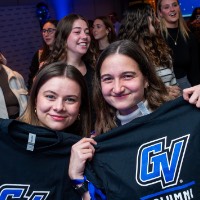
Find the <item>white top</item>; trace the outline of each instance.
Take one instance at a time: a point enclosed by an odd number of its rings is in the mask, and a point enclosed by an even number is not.
[[[140,117],[145,115],[143,111],[138,107],[138,109],[137,109],[131,113],[127,115],[120,115],[119,111],[116,112],[116,117],[121,121],[121,125],[122,125],[126,124],[130,122],[136,118]],[[143,104],[149,112],[150,113],[153,111],[149,108],[148,103],[146,100]]]

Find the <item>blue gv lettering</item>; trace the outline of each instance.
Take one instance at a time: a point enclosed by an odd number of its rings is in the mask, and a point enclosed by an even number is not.
[[[0,200],[7,200],[8,198],[11,199],[17,199],[32,200],[46,200],[49,194],[49,191],[33,191],[31,195],[27,196],[27,194],[29,190],[30,185],[14,184],[5,184],[0,187]]]
[[[168,148],[167,145],[167,136],[144,144],[140,146],[137,157],[136,178],[138,184],[145,186],[154,184],[160,182],[163,188],[170,187],[168,186],[176,185],[178,180],[182,165],[186,149],[190,135],[185,135],[185,136],[172,140]]]

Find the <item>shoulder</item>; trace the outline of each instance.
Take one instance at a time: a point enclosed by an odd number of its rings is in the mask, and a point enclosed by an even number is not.
[[[3,65],[3,67],[8,75],[8,76],[12,77],[11,76],[19,79],[23,79],[22,75],[18,72],[13,70],[7,66]]]

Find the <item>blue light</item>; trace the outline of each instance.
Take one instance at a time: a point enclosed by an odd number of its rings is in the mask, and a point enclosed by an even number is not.
[[[71,13],[72,11],[72,1],[70,0],[51,0],[53,8],[54,8],[56,14],[56,18],[59,20],[65,16]]]
[[[192,12],[193,12],[194,8],[199,7],[200,7],[200,0],[179,0],[181,10],[182,14],[184,17],[188,17],[191,16]],[[188,9],[185,9],[186,8]]]

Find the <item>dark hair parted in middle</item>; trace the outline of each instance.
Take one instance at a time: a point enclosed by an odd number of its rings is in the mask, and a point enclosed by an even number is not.
[[[164,84],[156,74],[155,69],[143,50],[135,43],[128,40],[121,40],[112,43],[104,50],[100,56],[96,66],[96,70],[94,80],[94,85],[95,91],[94,89],[93,97],[95,108],[97,115],[95,127],[97,134],[110,130],[117,126],[114,119],[116,114],[116,109],[109,105],[104,99],[101,88],[101,67],[106,58],[111,55],[118,54],[124,55],[134,60],[138,63],[139,69],[143,75],[147,80],[149,84],[148,88],[145,91],[145,97],[151,109],[154,110],[156,109],[166,101],[170,100],[168,93]],[[110,66],[113,67],[115,66]]]

